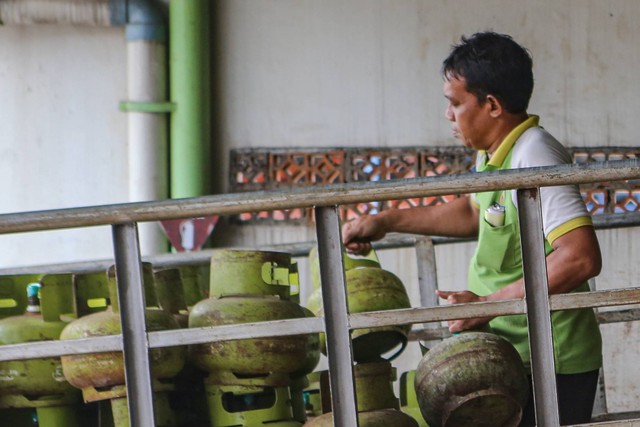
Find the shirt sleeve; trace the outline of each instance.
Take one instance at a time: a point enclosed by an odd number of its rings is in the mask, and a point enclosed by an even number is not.
[[[577,185],[566,185],[562,186],[547,186],[540,189],[544,233],[547,240],[551,243],[559,237],[576,228],[592,224],[591,217],[587,210]],[[511,162],[511,168],[524,168],[568,164],[572,163],[572,158],[565,148],[552,136],[542,128],[534,127],[524,132],[514,147]],[[512,191],[513,202],[517,207],[516,192]]]

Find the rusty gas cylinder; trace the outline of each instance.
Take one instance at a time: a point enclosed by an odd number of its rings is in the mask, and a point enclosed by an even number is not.
[[[210,297],[194,305],[189,315],[189,327],[229,325],[274,320],[305,318],[309,313],[298,304],[291,300],[291,287],[294,281],[297,285],[297,269],[289,254],[276,252],[237,250],[215,250],[211,259]],[[313,370],[319,358],[319,334],[310,334],[215,342],[190,346],[190,358],[195,365],[208,372],[224,371],[245,375],[262,375],[276,372],[295,375],[303,375]]]
[[[414,419],[407,415],[399,411],[391,409],[383,409],[379,410],[366,412],[358,412],[357,416],[359,427],[419,427]],[[315,418],[304,424],[304,427],[333,427],[333,413],[327,413]]]
[[[420,427],[429,427],[421,413],[414,385],[416,370],[412,370],[403,373],[400,378],[399,386],[401,410],[415,419]]]
[[[518,426],[522,415],[522,410],[528,398],[528,382],[524,366],[515,348],[504,339],[494,334],[483,332],[465,332],[447,339],[437,345],[425,354],[418,366],[415,378],[415,386],[421,412],[430,427],[456,427],[473,426],[477,427]]]
[[[76,387],[82,389],[85,401],[94,401],[121,397],[126,393],[123,387],[117,387],[125,384],[124,360],[122,352],[106,352],[102,353],[83,354],[62,356],[62,365],[65,378]],[[118,304],[115,268],[111,267],[107,273],[96,273],[96,280],[104,280],[102,276],[107,275],[111,305],[102,311],[85,316],[73,321],[66,326],[60,335],[63,340],[122,334]],[[183,368],[186,358],[186,351],[184,347],[169,347],[149,350],[149,355],[153,379],[157,382],[165,382],[177,375]],[[145,264],[143,269],[146,298],[145,322],[147,331],[179,329],[179,325],[172,315],[158,307],[152,283],[153,279],[152,269],[149,264]]]
[[[404,285],[396,275],[382,268],[375,251],[371,250],[365,257],[350,256],[344,251],[343,258],[345,274],[347,298],[349,313],[359,313],[364,312],[410,308],[411,304]],[[382,357],[390,361],[402,352],[407,342],[407,335],[410,329],[409,325],[393,325],[382,327],[357,329],[352,332],[353,357],[356,362],[364,362],[375,361]],[[307,307],[318,316],[323,316],[322,297],[319,276],[319,263],[317,249],[313,248],[309,255],[310,270],[314,289],[307,301]],[[325,349],[324,336],[322,333],[321,338],[321,346]]]
[[[79,393],[67,382],[62,373],[60,357],[48,357],[46,358],[6,361],[0,362],[0,407],[33,407],[47,405],[60,405],[79,402],[80,398]],[[25,314],[18,316],[11,316],[0,320],[0,345],[53,340],[58,339],[67,322],[60,320],[60,311],[55,301],[49,301],[48,314],[44,317],[41,310],[40,295],[41,283],[31,283],[26,288],[28,303]],[[49,280],[54,276],[45,276]],[[69,284],[72,276],[68,275]]]
[[[400,410],[399,400],[395,396],[393,390],[393,383],[396,377],[394,370],[389,361],[379,361],[359,364],[354,365],[354,374],[357,399],[357,415],[360,427],[418,427],[417,422],[410,416]],[[304,427],[333,427],[333,414],[329,412],[312,419],[306,423]]]

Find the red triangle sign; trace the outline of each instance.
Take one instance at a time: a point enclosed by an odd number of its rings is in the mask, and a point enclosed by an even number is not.
[[[200,250],[212,232],[218,220],[219,216],[206,216],[206,217],[174,219],[161,221],[161,225],[165,233],[171,244],[175,247],[178,252],[188,252]]]

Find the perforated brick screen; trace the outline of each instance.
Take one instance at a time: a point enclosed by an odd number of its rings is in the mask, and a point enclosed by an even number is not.
[[[474,166],[474,151],[463,147],[406,147],[402,148],[376,149],[335,148],[325,149],[252,149],[232,150],[230,160],[230,191],[234,193],[364,181],[377,181],[451,174],[468,172]],[[640,209],[640,180],[582,185],[581,192],[588,210],[593,214],[632,212]],[[341,206],[342,220],[348,220],[366,213],[372,213],[391,208],[405,208],[434,205],[452,200],[456,195],[364,203]],[[313,220],[311,208],[247,213],[237,216],[236,220],[242,223],[306,223]],[[640,155],[640,148],[598,147],[594,148],[569,148],[575,162],[580,163],[615,160],[634,159]]]

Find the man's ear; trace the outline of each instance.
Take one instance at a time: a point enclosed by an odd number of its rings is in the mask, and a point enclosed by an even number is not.
[[[503,107],[499,99],[492,95],[487,95],[486,100],[487,105],[488,104],[489,108],[489,112],[492,117],[499,117],[503,112]]]

